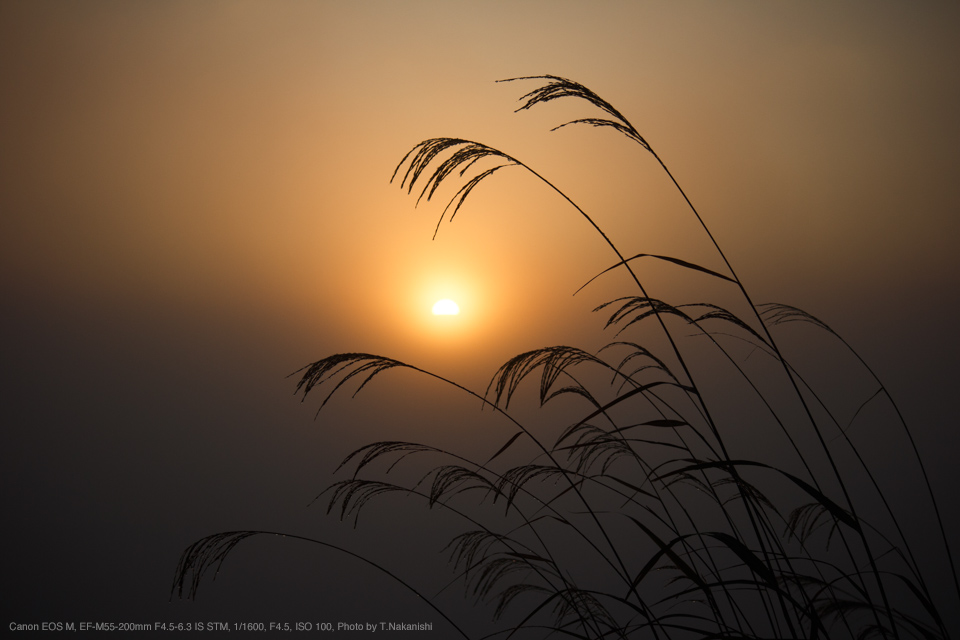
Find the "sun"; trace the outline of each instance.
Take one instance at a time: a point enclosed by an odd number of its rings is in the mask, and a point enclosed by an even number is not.
[[[432,313],[435,315],[457,315],[460,311],[459,306],[453,301],[449,299],[442,299],[433,304]]]

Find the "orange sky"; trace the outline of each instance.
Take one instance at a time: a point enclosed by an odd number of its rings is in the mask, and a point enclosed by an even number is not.
[[[225,308],[253,309],[298,334],[322,323],[339,338],[321,342],[328,349],[404,349],[406,343],[473,353],[463,343],[506,342],[502,355],[523,347],[544,305],[568,307],[570,323],[617,290],[596,287],[573,305],[565,296],[612,259],[570,208],[530,178],[502,173],[480,188],[454,224],[429,241],[441,207],[420,205],[386,182],[398,159],[420,139],[437,136],[473,137],[518,156],[572,194],[629,252],[669,253],[719,266],[652,158],[608,131],[548,130],[566,118],[592,115],[586,107],[558,106],[513,115],[516,100],[531,84],[496,85],[493,79],[551,72],[580,80],[614,103],[647,137],[688,191],[746,281],[764,299],[787,287],[816,299],[825,292],[840,298],[885,284],[957,277],[950,245],[957,236],[958,84],[955,15],[895,5],[696,4],[679,11],[667,3],[611,4],[599,11],[580,3],[496,4],[497,10],[442,3],[211,3],[40,3],[8,3],[2,8],[3,138],[4,280],[87,296],[209,313]],[[448,291],[464,300],[459,338],[435,337],[428,306]]]
[[[482,389],[497,366],[520,351],[564,342],[591,349],[603,343],[593,306],[633,291],[622,276],[608,275],[574,298],[572,292],[615,260],[611,252],[567,203],[521,169],[505,169],[477,188],[455,219],[430,240],[451,187],[421,206],[388,179],[402,156],[422,139],[445,136],[475,139],[519,158],[567,192],[627,253],[668,254],[720,270],[722,265],[672,184],[650,155],[608,130],[553,127],[570,119],[597,115],[585,105],[554,103],[516,114],[517,99],[537,83],[495,84],[498,78],[552,73],[582,82],[616,106],[644,135],[686,190],[756,300],[803,306],[850,338],[898,395],[941,482],[955,482],[955,365],[960,355],[955,332],[960,265],[954,245],[960,235],[960,7],[881,2],[371,2],[123,1],[0,2],[0,293],[11,344],[5,364],[16,434],[6,446],[5,471],[33,488],[8,502],[97,501],[118,518],[111,485],[72,456],[92,442],[122,448],[121,462],[89,463],[104,474],[122,464],[139,496],[167,500],[159,479],[183,445],[167,432],[206,434],[198,447],[234,473],[212,472],[197,459],[179,491],[196,497],[195,515],[248,481],[252,493],[201,523],[216,528],[250,505],[271,505],[279,495],[302,508],[302,496],[288,492],[318,480],[281,456],[326,446],[309,421],[317,407],[297,407],[284,374],[332,352],[365,351],[396,357]],[[650,265],[651,294],[680,302],[702,295],[704,281]],[[230,452],[269,454],[287,488],[264,490]],[[429,308],[442,297],[455,298],[463,311],[455,318],[434,318]],[[22,452],[62,443],[49,463]],[[131,433],[128,425],[145,415],[158,422]],[[55,468],[77,486],[65,498]],[[156,558],[163,581],[170,562]],[[186,533],[168,543],[176,554]],[[956,508],[947,518],[960,530]]]

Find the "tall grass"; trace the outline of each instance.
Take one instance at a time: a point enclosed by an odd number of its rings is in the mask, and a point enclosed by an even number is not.
[[[754,303],[720,246],[661,158],[622,113],[585,86],[554,75],[506,79],[538,84],[520,99],[519,112],[556,100],[581,101],[593,114],[555,127],[585,125],[614,131],[653,156],[671,180],[724,263],[722,272],[673,256],[645,254],[626,256],[588,213],[534,167],[498,149],[470,140],[436,137],[419,143],[402,158],[391,180],[428,202],[451,180],[459,185],[437,222],[453,218],[478,184],[504,168],[527,172],[587,221],[612,252],[611,270],[625,270],[634,289],[598,308],[615,339],[595,354],[570,346],[545,347],[519,354],[500,367],[483,394],[404,362],[370,354],[341,352],[296,371],[298,393],[322,392],[321,409],[334,394],[352,388],[354,395],[386,370],[405,367],[480,400],[512,428],[513,434],[484,458],[415,442],[375,441],[349,454],[340,467],[353,472],[322,493],[329,511],[347,519],[397,494],[418,496],[426,507],[454,512],[464,528],[448,545],[454,578],[477,600],[491,603],[504,628],[497,637],[653,638],[732,637],[755,638],[947,638],[949,633],[900,519],[849,432],[865,408],[877,404],[894,413],[912,450],[898,464],[918,469],[925,483],[925,504],[939,536],[945,570],[959,599],[960,589],[948,539],[926,473],[910,432],[886,389],[860,357],[853,354],[872,391],[841,407],[826,390],[845,382],[789,360],[779,342],[798,322],[818,331],[831,351],[854,352],[826,323],[790,305]],[[739,298],[740,315],[710,299],[692,304],[650,297],[639,268],[653,260],[707,277]],[[186,549],[176,570],[174,592],[193,597],[205,572],[217,569],[237,543],[259,532],[243,531],[209,535]],[[524,424],[510,408],[527,380],[538,383],[538,404],[563,404],[560,422]],[[435,607],[433,601],[381,565],[376,566]]]

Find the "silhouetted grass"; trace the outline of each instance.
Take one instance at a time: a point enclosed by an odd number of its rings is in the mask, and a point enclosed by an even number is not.
[[[678,257],[642,253],[627,258],[587,212],[533,167],[497,149],[464,139],[433,138],[416,145],[399,163],[393,177],[403,189],[429,201],[445,181],[461,182],[440,216],[453,218],[477,184],[504,168],[526,171],[560,196],[595,229],[615,255],[610,270],[624,269],[636,290],[598,308],[617,337],[595,355],[567,345],[543,348],[516,355],[498,370],[483,395],[404,362],[365,353],[342,353],[318,360],[299,371],[298,393],[323,389],[322,408],[333,394],[349,385],[356,394],[377,375],[397,367],[412,369],[481,400],[512,426],[513,434],[484,458],[413,442],[386,441],[369,444],[349,454],[340,466],[353,474],[320,494],[329,511],[348,519],[397,493],[420,498],[426,508],[448,509],[464,526],[448,545],[454,582],[463,584],[468,596],[494,603],[494,617],[506,616],[501,637],[562,635],[578,638],[815,638],[822,637],[945,638],[949,635],[901,523],[847,430],[867,404],[886,400],[914,449],[899,464],[919,468],[957,596],[960,591],[945,529],[912,436],[885,388],[862,360],[858,360],[876,391],[855,401],[858,410],[845,423],[817,387],[842,383],[797,368],[783,355],[775,334],[791,323],[805,323],[834,340],[838,348],[853,351],[826,323],[796,308],[780,304],[755,304],[700,216],[654,149],[619,111],[586,87],[555,75],[507,79],[538,82],[537,88],[523,96],[518,111],[559,99],[581,100],[602,114],[562,123],[612,129],[654,156],[678,189],[725,264],[724,274]],[[742,317],[711,301],[675,304],[649,296],[635,264],[653,259],[735,286],[748,316]],[[178,595],[194,596],[204,573],[219,566],[235,545],[258,531],[209,535],[183,552],[173,588]],[[540,405],[565,397],[581,409],[562,424],[527,426],[510,413],[510,404],[526,380],[537,381]],[[744,458],[735,439],[744,435],[778,440],[788,454]],[[432,460],[416,479],[397,479],[397,463],[427,456]],[[863,516],[860,500],[879,501],[883,508],[870,521]],[[730,403],[757,408],[748,418],[730,417]],[[867,477],[868,489],[854,488],[856,477]],[[839,460],[856,460],[859,469],[843,468]],[[502,506],[495,513],[479,504]],[[405,581],[376,565],[416,593]]]

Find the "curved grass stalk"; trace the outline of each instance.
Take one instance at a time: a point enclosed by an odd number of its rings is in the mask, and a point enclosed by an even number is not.
[[[838,437],[842,437],[859,462],[861,468],[866,474],[877,496],[880,500],[896,531],[900,541],[909,559],[906,563],[923,593],[926,601],[931,601],[931,596],[916,559],[903,531],[900,523],[873,473],[847,433],[848,429],[841,426],[833,411],[828,407],[821,397],[798,371],[788,363],[792,372],[833,423],[839,432]],[[852,352],[878,383],[876,376],[854,350],[837,334],[824,323],[810,316],[810,319],[802,318],[806,321],[811,322],[829,332],[842,342]],[[859,407],[850,424],[855,420],[863,406],[882,392],[893,402],[881,383],[881,389],[874,393]],[[937,613],[935,618],[943,636],[949,635]],[[899,548],[887,539],[879,530],[874,530],[891,547],[899,552]],[[761,348],[761,352],[775,359],[775,354],[766,351]],[[805,312],[790,307],[790,309],[806,316]],[[902,416],[897,409],[898,418],[903,425]],[[930,489],[929,480],[924,473],[925,482]],[[787,305],[760,305],[781,307]]]
[[[428,598],[401,578],[381,565],[340,546],[303,536],[260,530],[224,532],[207,536],[189,546],[182,554],[177,567],[171,593],[171,600],[175,592],[182,599],[185,586],[188,598],[195,598],[202,577],[213,568],[215,577],[219,572],[226,557],[240,542],[254,536],[272,536],[307,542],[337,551],[374,568],[401,585],[424,602],[445,620],[464,638],[470,640],[469,636],[450,618]],[[187,574],[191,574],[191,579],[187,579]]]
[[[825,413],[839,432],[834,439],[842,437],[856,457],[862,469],[866,474],[876,494],[880,499],[889,517],[910,560],[908,564],[915,578],[929,598],[926,585],[915,558],[894,512],[873,473],[854,444],[850,439],[848,431],[865,405],[882,393],[894,404],[885,388],[881,387],[862,403],[846,427],[842,427],[834,412],[828,407],[821,397],[798,371],[788,362],[791,371]],[[798,309],[777,304],[766,304],[761,307],[776,307],[779,313],[781,307],[786,307],[791,317],[782,322],[800,320],[812,323],[833,335],[845,345],[878,383],[877,377],[850,345],[826,324]],[[775,354],[765,350],[755,343],[747,341],[751,345],[760,348],[761,352],[772,358],[776,358]],[[743,338],[730,334],[722,335],[743,341]],[[903,420],[900,411],[895,411],[902,426]],[[928,478],[924,477],[926,483],[929,487]],[[888,541],[891,547],[897,547]]]
[[[927,492],[934,510],[943,546],[947,556],[956,594],[960,598],[960,581],[938,504],[934,496],[932,485],[915,440],[896,402],[875,372],[848,342],[825,323],[804,311],[787,305],[774,303],[766,303],[760,305],[764,310],[760,315],[769,315],[773,325],[794,321],[808,322],[820,327],[836,337],[856,358],[879,386],[879,392],[884,395],[894,410],[910,444],[911,449],[921,471]]]

